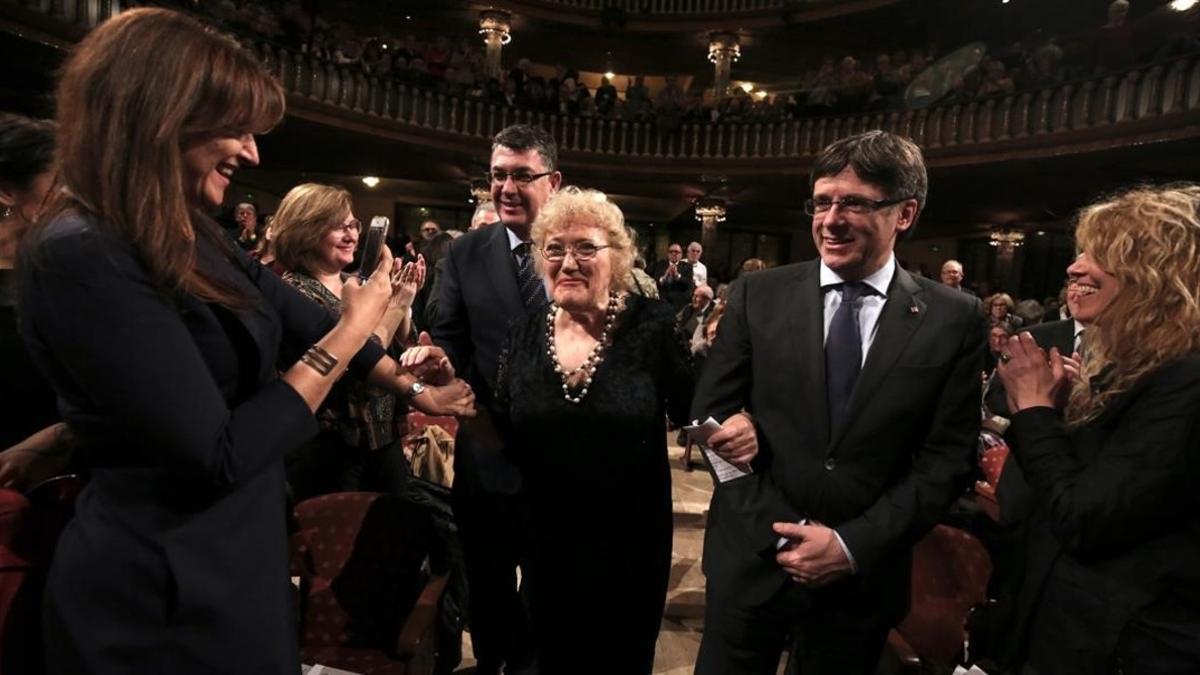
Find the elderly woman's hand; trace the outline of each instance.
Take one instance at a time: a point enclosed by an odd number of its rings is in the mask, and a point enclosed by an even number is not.
[[[409,402],[412,407],[428,415],[437,416],[474,417],[475,413],[475,396],[469,385],[463,380],[456,379],[444,385],[428,386],[419,394],[410,398]]]
[[[439,385],[449,384],[455,377],[455,370],[443,349],[434,345],[428,332],[423,332],[419,335],[417,346],[405,350],[401,355],[398,361],[398,371],[407,372],[417,377],[423,382]]]
[[[378,324],[388,306],[391,296],[391,285],[390,280],[393,264],[393,258],[385,245],[382,249],[379,265],[364,284],[354,275],[344,283],[342,290],[342,301],[343,305],[341,323],[359,332],[364,336],[369,336]]]
[[[997,372],[1004,384],[1008,394],[1010,410],[1014,413],[1032,407],[1055,407],[1065,389],[1069,387],[1068,365],[1056,348],[1052,348],[1049,355],[1039,347],[1029,332],[1022,332],[1009,339],[999,357]]]

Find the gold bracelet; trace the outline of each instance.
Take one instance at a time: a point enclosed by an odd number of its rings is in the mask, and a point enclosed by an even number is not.
[[[316,371],[323,376],[327,376],[331,373],[338,363],[338,359],[326,350],[318,345],[313,345],[301,356],[301,361]]]

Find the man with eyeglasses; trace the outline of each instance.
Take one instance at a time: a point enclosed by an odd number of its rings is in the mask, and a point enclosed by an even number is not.
[[[542,308],[548,300],[541,279],[535,270],[529,230],[540,209],[559,188],[562,178],[557,169],[557,149],[553,138],[541,128],[514,124],[494,136],[488,176],[499,222],[466,233],[451,244],[434,292],[437,298],[429,318],[433,341],[444,349],[459,373],[465,373],[477,397],[478,417],[459,426],[455,449],[453,503],[464,552],[470,596],[471,635],[479,673],[518,673],[532,667],[534,649],[531,631],[518,593],[516,571],[522,556],[527,530],[520,474],[500,444],[488,410],[495,384],[499,356],[510,321]]]
[[[951,259],[944,262],[940,269],[940,279],[943,284],[960,292],[976,295],[973,291],[962,285],[965,278],[963,265],[959,261]]]
[[[648,272],[656,280],[661,298],[670,304],[677,313],[690,301],[695,284],[693,271],[689,262],[683,260],[683,247],[678,243],[673,242],[668,246],[666,259],[657,261]]]
[[[735,281],[728,294],[726,311],[697,388],[692,417],[722,420],[722,428],[707,440],[714,451],[744,454],[746,429],[755,455],[746,471],[716,473],[703,558],[707,581],[705,627],[696,670],[699,675],[774,673],[786,640],[792,640],[793,673],[874,673],[889,630],[906,614],[909,603],[912,546],[935,525],[965,485],[970,474],[980,423],[979,406],[985,330],[979,300],[903,271],[893,255],[897,239],[911,231],[926,200],[927,176],[920,149],[908,140],[879,130],[836,141],[817,157],[810,179],[813,197],[805,203],[819,259],[760,271]]]

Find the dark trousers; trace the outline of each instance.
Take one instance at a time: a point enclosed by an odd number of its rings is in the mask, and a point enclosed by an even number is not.
[[[526,549],[528,534],[527,505],[522,497],[464,489],[456,483],[453,493],[454,510],[464,554],[468,586],[468,622],[479,675],[500,672],[501,664],[506,664],[506,673],[518,672],[534,661],[534,642],[526,608],[518,589],[516,570]]]
[[[696,675],[748,675],[776,673],[783,649],[790,643],[792,650],[787,669],[788,675],[872,675],[876,670],[890,626],[877,612],[868,617],[856,616],[820,602],[814,604],[812,595],[800,585],[791,584],[762,606],[749,608],[742,605],[734,589],[716,589],[712,583],[707,586],[704,631],[695,671]]]

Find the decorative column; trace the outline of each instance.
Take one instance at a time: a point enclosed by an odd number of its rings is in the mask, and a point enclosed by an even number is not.
[[[717,99],[723,98],[728,95],[732,64],[740,58],[739,36],[734,32],[714,31],[709,34],[710,40],[708,58],[714,65],[714,92]]]
[[[701,224],[702,228],[701,243],[705,250],[715,250],[717,230],[717,224],[726,221],[726,204],[723,199],[712,197],[702,197],[695,202],[695,217]]]
[[[500,78],[502,70],[501,66],[502,46],[511,42],[511,14],[505,10],[488,9],[480,12],[479,18],[480,34],[483,35],[486,47],[485,72],[488,77]]]

